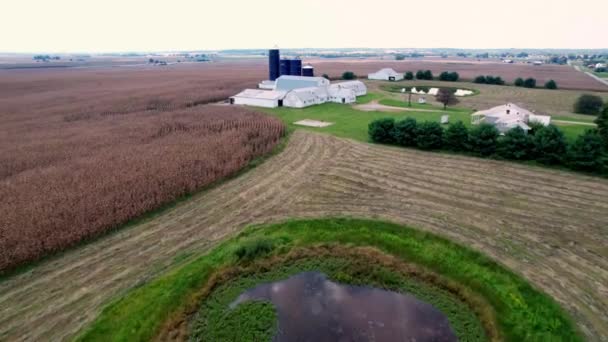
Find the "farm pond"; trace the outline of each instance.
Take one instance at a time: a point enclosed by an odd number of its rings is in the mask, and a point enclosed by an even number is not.
[[[458,341],[446,316],[430,304],[424,302],[409,294],[399,293],[372,287],[345,285],[330,281],[324,273],[311,271],[294,275],[285,280],[261,284],[244,292],[230,304],[229,310],[235,309],[238,305],[250,301],[271,301],[278,313],[278,328],[273,340],[278,342],[285,341]]]

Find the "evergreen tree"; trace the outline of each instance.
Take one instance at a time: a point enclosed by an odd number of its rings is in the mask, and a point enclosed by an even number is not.
[[[514,85],[518,87],[522,87],[524,85],[524,81],[523,78],[518,78],[514,81]]]
[[[472,151],[479,154],[483,156],[490,156],[494,154],[496,150],[499,133],[497,129],[493,125],[485,123],[483,123],[471,129],[469,136],[469,144]]]
[[[601,114],[596,118],[595,122],[597,125],[598,132],[601,137],[602,137],[603,141],[604,148],[608,151],[608,105],[606,105],[603,110]]]
[[[395,126],[395,120],[392,118],[384,118],[372,121],[368,126],[368,133],[370,138],[372,142],[383,143],[394,143],[393,131]]]
[[[605,167],[605,157],[603,154],[603,140],[596,129],[586,131],[576,139],[575,143],[571,145],[568,152],[569,166],[578,170],[599,172]]]
[[[563,134],[556,126],[550,125],[537,131],[534,135],[533,139],[535,156],[538,161],[544,164],[558,164],[562,163],[567,151],[567,143]]]
[[[422,123],[418,125],[416,132],[416,146],[421,149],[428,150],[438,149],[442,147],[443,129],[439,123],[435,122],[428,121]]]
[[[396,143],[402,146],[416,146],[417,121],[412,118],[405,118],[407,119],[396,122],[394,126],[393,136]]]
[[[497,152],[501,156],[506,159],[523,160],[531,159],[533,156],[533,152],[534,144],[533,146],[532,136],[528,135],[521,127],[515,127],[507,132],[504,137],[499,140]]]
[[[444,143],[445,147],[451,150],[456,151],[465,151],[469,149],[468,143],[469,135],[469,131],[462,121],[458,121],[447,128],[444,135]]]
[[[404,76],[405,79],[408,80],[412,80],[414,79],[414,75],[413,72],[409,71],[407,71]]]

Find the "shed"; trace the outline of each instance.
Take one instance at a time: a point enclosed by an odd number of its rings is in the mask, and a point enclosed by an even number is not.
[[[348,81],[336,83],[332,83],[331,87],[336,87],[340,88],[353,90],[355,94],[355,96],[362,96],[367,94],[367,88],[365,84],[363,82],[354,80],[356,81]]]
[[[247,105],[252,106],[272,108],[279,107],[283,105],[283,99],[287,93],[283,91],[277,91],[254,89],[245,89],[245,90],[235,95],[230,98],[230,104],[241,105]]]
[[[275,90],[285,91],[289,91],[294,89],[303,88],[316,87],[329,86],[330,82],[326,79],[322,77],[316,77],[294,76],[280,76],[276,81]]]
[[[396,72],[396,71],[390,68],[384,68],[376,72],[368,74],[368,79],[373,80],[398,81],[404,79],[404,75]]]
[[[356,102],[356,94],[354,90],[349,88],[341,87],[338,85],[333,85],[329,87],[329,101],[337,103],[347,104]]]

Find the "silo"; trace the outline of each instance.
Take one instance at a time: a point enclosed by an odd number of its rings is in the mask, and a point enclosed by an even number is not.
[[[302,67],[302,76],[310,77],[314,77],[314,67],[309,65],[305,65],[307,66]]]
[[[300,59],[292,59],[290,63],[290,67],[289,74],[295,76],[301,76],[302,74],[302,60]]]
[[[280,62],[280,75],[290,75],[291,60],[287,59],[281,59]]]
[[[270,49],[268,53],[269,61],[269,80],[273,81],[277,79],[280,75],[280,53],[278,49]]]

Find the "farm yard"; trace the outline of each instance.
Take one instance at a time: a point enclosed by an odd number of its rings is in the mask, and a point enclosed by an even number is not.
[[[569,109],[581,90],[535,90],[456,82],[449,85],[480,91],[445,111],[431,97],[428,104],[404,108],[403,95],[385,90],[387,85],[446,85],[435,81],[366,82],[370,92],[352,106],[330,103],[299,109],[269,109],[236,107],[217,103],[266,77],[260,61],[237,61],[158,68],[98,68],[55,70],[0,70],[0,196],[10,199],[0,204],[0,270],[69,247],[76,246],[0,278],[0,340],[104,340],[110,336],[125,340],[147,340],[175,327],[183,333],[183,323],[171,320],[201,309],[184,307],[195,291],[207,290],[201,278],[218,279],[209,269],[211,264],[268,269],[277,264],[276,273],[263,273],[264,279],[277,280],[296,269],[307,271],[317,266],[346,283],[358,284],[355,274],[385,274],[368,280],[380,287],[398,288],[407,282],[396,273],[357,268],[371,261],[386,260],[385,267],[413,261],[417,275],[432,271],[449,280],[436,281],[461,298],[437,297],[453,317],[459,335],[468,324],[483,327],[463,337],[523,337],[526,331],[564,339],[601,341],[608,333],[604,312],[608,312],[607,275],[608,179],[514,163],[370,144],[366,125],[375,118],[390,117],[437,121],[445,113],[468,124],[471,111],[511,101],[575,124],[557,123],[572,140],[590,125],[594,117],[572,114]],[[258,253],[247,244],[241,250],[234,245],[242,240],[270,239],[272,244],[255,247],[328,256],[327,260],[303,258],[286,272],[280,255],[251,264],[234,262],[234,255]],[[378,65],[368,61],[319,61],[316,73],[335,73]],[[315,244],[332,242],[359,245],[362,259],[339,269],[346,260],[358,260],[341,246],[329,251]],[[292,124],[305,118],[334,123],[324,128],[301,128]],[[569,82],[580,89],[596,87],[574,76]],[[248,279],[227,277],[237,280],[230,293],[244,289]],[[475,264],[485,277],[465,277]],[[415,289],[432,299],[425,285]],[[209,292],[226,302],[235,298]],[[197,322],[203,327],[216,321],[203,319]],[[456,265],[468,271],[447,271]],[[458,309],[463,304],[474,312]]]

